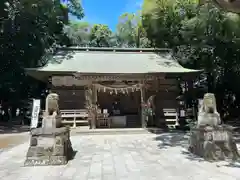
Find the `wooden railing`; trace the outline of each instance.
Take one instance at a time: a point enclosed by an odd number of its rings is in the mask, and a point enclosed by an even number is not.
[[[76,110],[60,110],[63,121],[61,121],[65,124],[73,124],[74,129],[75,128],[78,122],[79,123],[87,123],[88,121],[88,114],[86,109],[80,109]]]
[[[70,109],[66,110],[60,110],[62,119],[62,123],[65,124],[72,124],[72,128],[73,127],[75,128],[77,125],[77,123],[88,123],[88,113],[86,109]],[[44,114],[44,111],[43,112]]]

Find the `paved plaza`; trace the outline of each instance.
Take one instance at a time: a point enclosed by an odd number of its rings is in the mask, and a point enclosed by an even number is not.
[[[166,180],[222,180],[235,180],[240,179],[239,167],[235,164],[227,162],[212,163],[203,161],[187,153],[186,148],[187,140],[187,136],[180,133],[167,133],[158,135],[147,133],[145,134],[109,135],[75,135],[71,137],[73,148],[77,151],[74,159],[64,166],[27,167],[23,167],[25,157],[29,143],[21,144],[0,153],[0,179],[3,180],[153,180],[157,179]]]

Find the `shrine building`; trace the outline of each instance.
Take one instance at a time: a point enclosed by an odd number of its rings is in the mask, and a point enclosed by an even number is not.
[[[46,82],[50,82],[50,91],[56,93],[60,96],[59,107],[63,117],[63,122],[68,123],[72,123],[74,127],[84,122],[92,128],[110,127],[146,127],[151,119],[153,125],[158,127],[164,124],[175,126],[177,123],[177,115],[178,103],[176,99],[180,92],[179,85],[179,78],[183,80],[194,79],[202,71],[198,70],[188,69],[181,66],[171,55],[171,51],[167,49],[139,48],[59,48],[49,61],[46,66],[39,68],[29,68],[25,70],[27,74],[39,80]],[[146,107],[151,109],[151,118],[149,113],[146,109]]]

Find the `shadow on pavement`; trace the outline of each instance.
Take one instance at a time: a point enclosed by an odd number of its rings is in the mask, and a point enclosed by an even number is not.
[[[158,145],[159,149],[166,149],[174,147],[180,147],[181,151],[178,153],[180,153],[187,159],[192,161],[203,162],[217,162],[215,161],[207,161],[200,157],[195,155],[188,151],[188,147],[189,141],[188,143],[189,135],[188,133],[180,132],[165,132],[161,134],[157,134],[156,138],[154,139],[160,143]],[[219,167],[223,166],[228,167],[240,168],[240,160],[236,161],[233,161],[229,160],[227,161],[222,161],[225,163],[218,163],[217,167],[218,166]]]
[[[0,134],[10,134],[19,133],[28,132],[30,131],[30,127],[29,126],[21,125],[12,125],[4,124],[0,124]]]
[[[182,150],[178,153],[180,153],[187,159],[188,159],[192,161],[196,161],[200,162],[205,161],[204,159],[195,155],[188,151],[188,147],[189,141],[188,143],[189,137],[189,133],[184,133],[186,132],[177,131],[179,132],[171,132],[160,134],[154,139],[157,141],[159,141],[158,147],[160,148],[158,149],[165,149],[173,147],[180,147]]]
[[[240,168],[240,161],[235,161],[237,162],[231,162],[226,165],[223,166],[227,167]]]
[[[156,138],[154,139],[157,141],[159,141],[159,143],[158,147],[161,149],[165,149],[171,147],[176,147],[178,146],[183,147],[187,147],[188,143],[188,139],[189,137],[187,133],[181,132],[168,132],[166,133],[158,134]]]

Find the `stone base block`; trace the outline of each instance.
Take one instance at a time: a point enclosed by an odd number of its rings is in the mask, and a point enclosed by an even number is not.
[[[24,165],[27,166],[34,166],[55,165],[63,165],[67,163],[73,156],[73,151],[71,143],[69,133],[70,135],[70,131],[69,128],[63,128],[57,128],[45,131],[47,130],[41,128],[33,130],[31,136],[30,142],[30,146],[27,153],[26,158]]]
[[[63,165],[67,164],[68,161],[66,156],[42,156],[40,157],[27,157],[27,158],[24,163],[24,166],[40,166],[57,165]]]
[[[211,160],[209,161],[216,160],[222,160],[229,159],[236,160],[240,157],[237,148],[236,144],[233,138],[232,131],[228,126],[223,125],[221,126],[214,127],[208,126],[204,126],[197,128],[192,128],[191,131],[189,142],[189,151],[194,154],[203,158],[206,160]]]

